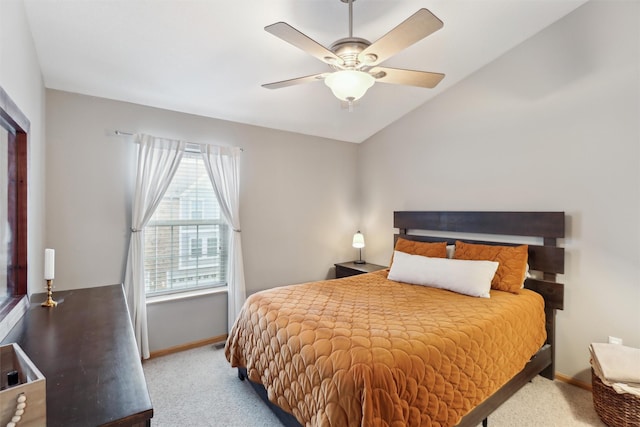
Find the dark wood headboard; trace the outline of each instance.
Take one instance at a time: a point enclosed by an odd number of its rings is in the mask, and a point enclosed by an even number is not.
[[[516,242],[517,237],[537,238],[543,244],[529,244],[529,269],[541,272],[542,279],[527,278],[524,286],[541,294],[545,301],[547,343],[555,348],[555,310],[564,308],[564,285],[556,281],[556,274],[564,274],[564,248],[558,246],[557,239],[565,237],[565,212],[493,212],[483,211],[479,212],[457,211],[395,211],[394,216],[394,227],[400,231],[394,236],[410,240],[431,242],[438,241],[446,241],[451,244],[458,240],[470,243],[476,243],[500,245],[519,245],[523,242]],[[463,233],[488,235],[487,240],[478,240],[457,236],[448,237],[446,233]],[[554,374],[554,358],[552,354],[552,364],[542,375],[552,378]],[[500,241],[490,241],[491,235],[501,235]],[[437,235],[431,236],[424,234],[430,231],[436,231]]]

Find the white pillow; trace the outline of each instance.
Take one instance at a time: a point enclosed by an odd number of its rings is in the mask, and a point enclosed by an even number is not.
[[[389,280],[413,284],[429,286],[448,290],[471,296],[489,298],[490,294],[491,282],[500,263],[492,261],[464,260],[443,258],[434,258],[408,254],[403,252],[394,251],[393,262],[388,275]]]

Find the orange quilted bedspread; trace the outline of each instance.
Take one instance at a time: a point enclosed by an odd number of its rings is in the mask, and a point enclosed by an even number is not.
[[[543,299],[532,291],[522,290],[515,294],[491,290],[491,299],[470,297],[439,289],[388,281],[386,270],[347,278],[281,287],[254,294],[248,298],[230,334],[225,351],[232,366],[246,367],[249,379],[265,386],[270,400],[295,416],[303,426],[454,426],[468,412],[516,374],[543,344],[546,338]]]

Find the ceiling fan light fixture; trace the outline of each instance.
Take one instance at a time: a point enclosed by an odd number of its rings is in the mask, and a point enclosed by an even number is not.
[[[332,73],[325,78],[325,83],[332,91],[335,96],[343,101],[352,102],[357,100],[363,96],[370,87],[374,84],[375,80],[373,76],[365,72],[353,70],[343,70]]]

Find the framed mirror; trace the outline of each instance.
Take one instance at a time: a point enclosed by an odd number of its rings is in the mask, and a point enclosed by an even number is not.
[[[1,86],[0,89],[0,323],[9,312],[27,293],[27,175],[28,137],[30,126],[29,121]]]

